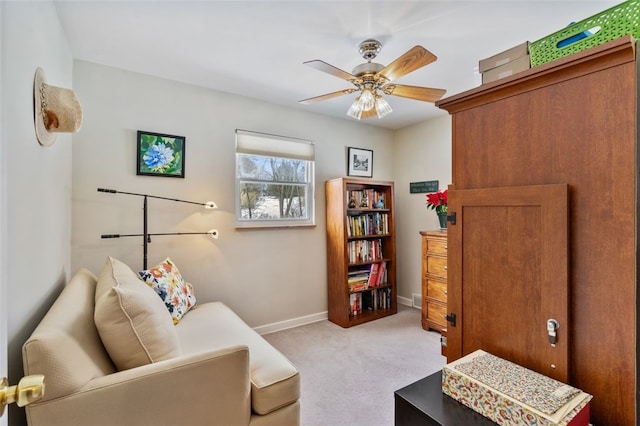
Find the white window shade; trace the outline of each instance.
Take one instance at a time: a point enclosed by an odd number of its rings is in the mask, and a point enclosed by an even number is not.
[[[236,152],[243,154],[290,158],[315,161],[315,150],[314,144],[310,141],[266,134],[241,130],[236,130]]]

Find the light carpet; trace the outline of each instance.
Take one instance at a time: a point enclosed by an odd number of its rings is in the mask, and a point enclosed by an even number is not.
[[[263,337],[282,352],[301,372],[301,426],[389,426],[394,424],[394,391],[406,386],[441,369],[447,360],[440,355],[440,333],[421,329],[420,310],[400,305],[398,314],[357,326],[345,329],[326,320],[286,330],[264,335]]]

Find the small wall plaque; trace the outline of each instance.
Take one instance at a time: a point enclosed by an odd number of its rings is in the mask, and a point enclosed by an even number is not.
[[[434,180],[432,181],[410,182],[410,193],[429,193],[438,191],[439,187],[439,180]]]

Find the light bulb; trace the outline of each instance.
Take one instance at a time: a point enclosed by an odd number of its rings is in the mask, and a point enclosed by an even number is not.
[[[367,111],[371,110],[374,106],[375,101],[373,93],[368,89],[364,89],[362,92],[361,96],[359,98],[359,103],[363,111]]]
[[[358,120],[360,120],[361,119],[362,109],[359,102],[360,97],[358,97],[352,104],[348,111],[347,110],[347,115],[348,115]]]
[[[217,206],[215,202],[211,201],[207,201],[204,205],[205,209],[217,209]]]
[[[377,96],[376,102],[375,104],[378,117],[380,119],[392,112],[392,109],[390,105],[383,97],[379,96]]]

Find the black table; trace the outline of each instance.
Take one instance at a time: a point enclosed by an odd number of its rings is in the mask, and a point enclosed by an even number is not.
[[[496,424],[478,413],[468,408],[442,392],[441,371],[440,371],[394,392],[395,404],[395,426],[437,425],[442,426],[495,426]]]

